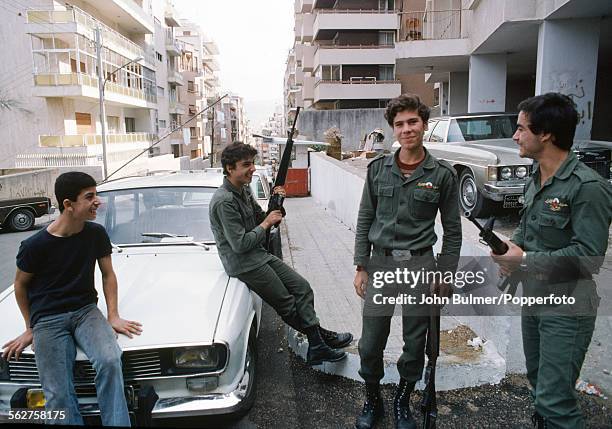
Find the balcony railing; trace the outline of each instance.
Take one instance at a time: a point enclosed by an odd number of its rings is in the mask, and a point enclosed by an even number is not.
[[[168,73],[168,82],[183,86],[184,85],[184,81],[183,77],[181,73],[175,70],[169,70]]]
[[[83,85],[98,88],[98,78],[84,73],[47,73],[43,74],[35,74],[34,79],[36,86],[55,86],[78,85]],[[105,86],[105,91],[107,91],[126,96],[148,101],[152,103],[157,103],[156,94],[150,94],[141,89],[137,89],[124,86],[108,81]]]
[[[102,138],[101,134],[84,134],[80,135],[39,135],[39,147],[79,147],[95,145],[102,145]],[[150,144],[158,138],[155,134],[145,133],[129,133],[125,134],[107,134],[106,138],[107,144],[128,143],[145,143]]]
[[[345,84],[349,85],[370,84],[398,84],[402,82],[398,80],[380,80],[375,77],[352,77],[348,80],[328,80],[320,79],[315,83],[315,87],[321,84]]]
[[[454,39],[466,38],[469,36],[465,32],[463,14],[465,10],[458,9],[454,10],[424,11],[403,12],[400,16],[400,41],[431,40]]]
[[[27,10],[27,22],[34,24],[46,24],[77,23],[82,25],[92,32],[95,28],[100,27],[102,35],[102,39],[105,46],[114,45],[126,51],[131,58],[142,56],[148,62],[155,65],[155,56],[154,51],[148,46],[146,50],[119,33],[80,9],[76,7],[72,6],[70,10],[63,11],[59,10]],[[93,33],[89,36],[93,41]]]
[[[346,13],[355,14],[374,14],[372,13],[381,14],[394,14],[398,13],[394,10],[380,9],[333,9],[320,8],[322,9],[316,9],[317,13],[327,13],[348,14]]]
[[[82,166],[100,166],[102,163],[102,155],[81,153],[32,153],[30,154],[22,154],[16,155],[15,166],[19,168],[45,167]],[[107,154],[107,159],[109,163],[113,163],[122,162],[132,158],[142,152],[141,148],[136,150],[116,151],[112,151]]]

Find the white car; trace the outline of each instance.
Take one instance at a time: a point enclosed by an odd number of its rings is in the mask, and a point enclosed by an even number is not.
[[[105,227],[113,244],[112,258],[119,285],[119,307],[121,316],[143,323],[143,334],[132,339],[120,334],[118,341],[123,351],[123,369],[128,403],[136,419],[152,419],[204,415],[239,413],[250,409],[255,397],[255,377],[257,338],[260,324],[262,300],[241,282],[225,273],[214,244],[209,221],[209,201],[224,177],[216,172],[166,172],[151,176],[123,178],[98,186],[98,195],[102,202],[96,221]],[[7,414],[11,407],[28,408],[26,390],[40,393],[39,378],[31,348],[27,348],[18,361],[0,361],[0,415]],[[75,368],[75,385],[83,416],[100,414],[96,404],[93,368],[82,351],[78,349]],[[16,337],[23,329],[23,322],[11,287],[0,296],[0,323],[3,341]],[[96,286],[100,298],[98,306],[105,312],[100,271],[96,270]],[[151,401],[153,391],[160,399]],[[264,192],[261,199],[270,195]]]

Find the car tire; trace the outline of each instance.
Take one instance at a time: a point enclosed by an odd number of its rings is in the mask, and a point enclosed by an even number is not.
[[[490,209],[490,203],[482,194],[478,189],[476,183],[473,173],[469,170],[465,170],[460,174],[459,185],[459,199],[460,207],[463,213],[470,211],[474,217],[481,217],[487,214]]]
[[[33,227],[35,222],[35,218],[31,211],[26,209],[18,209],[13,211],[10,217],[8,224],[10,229],[17,232],[21,232],[29,230]]]
[[[256,376],[257,358],[257,346],[255,333],[251,331],[247,347],[245,362],[245,373],[249,373],[249,385],[245,397],[242,402],[240,409],[237,413],[238,418],[243,416],[253,407],[256,397],[256,386],[257,380]]]

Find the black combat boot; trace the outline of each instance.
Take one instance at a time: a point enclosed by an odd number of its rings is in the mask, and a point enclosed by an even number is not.
[[[366,399],[361,413],[357,418],[355,426],[356,429],[369,429],[374,428],[377,421],[384,416],[384,407],[382,398],[380,392],[380,385],[377,383],[366,383],[365,387],[366,391]]]
[[[335,362],[341,360],[346,357],[346,353],[341,351],[330,348],[323,340],[319,331],[319,326],[317,325],[303,329],[308,338],[309,345],[307,355],[307,363],[310,365],[318,365],[326,361],[329,362]]]
[[[548,425],[546,419],[542,416],[536,411],[532,416],[531,420],[532,420],[533,427],[536,429],[547,429]]]
[[[410,396],[415,386],[415,382],[410,382],[401,377],[394,399],[394,407],[395,425],[396,429],[416,429],[416,422],[411,414],[410,407]]]
[[[341,348],[346,347],[351,344],[353,339],[353,335],[349,333],[339,333],[319,327],[319,330],[325,344],[332,348]]]

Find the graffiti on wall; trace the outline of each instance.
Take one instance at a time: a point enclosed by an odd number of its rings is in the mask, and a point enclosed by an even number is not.
[[[576,104],[580,120],[580,124],[584,125],[585,124],[592,121],[593,107],[593,100],[587,97],[587,92],[592,92],[585,89],[585,84],[584,79],[580,77],[578,71],[565,71],[558,73],[551,73],[552,86],[552,90],[569,96]]]

